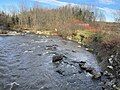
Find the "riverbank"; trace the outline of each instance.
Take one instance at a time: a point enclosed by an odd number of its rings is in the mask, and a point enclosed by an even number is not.
[[[101,32],[103,31],[97,32],[86,31],[82,30],[84,31],[79,31],[75,33],[74,34],[74,35],[67,37],[66,37],[67,39],[75,41],[81,44],[86,47],[86,51],[87,50],[90,52],[94,53],[97,57],[98,62],[101,67],[102,65],[102,69],[106,72],[107,70],[108,72],[112,76],[111,81],[115,79],[116,79],[116,86],[119,87],[115,90],[119,90],[120,86],[120,43],[119,39],[120,41],[120,35],[118,31],[117,33],[114,31],[110,33],[108,32],[109,33],[104,32],[106,33]]]
[[[120,87],[120,32],[118,31],[104,31],[104,33],[101,29],[101,31],[92,32],[94,31],[84,30],[77,30],[76,32],[72,32],[74,33],[68,36],[64,38],[66,38],[70,40],[76,41],[77,42],[87,48],[85,49],[90,52],[95,54],[97,57],[98,62],[101,67],[102,65],[102,69],[104,70],[104,72],[108,71],[108,73],[112,75],[111,82],[114,79],[116,79],[116,86],[119,87],[120,89],[119,85]],[[119,90],[118,88],[116,89]]]
[[[119,31],[110,31],[106,32],[102,31],[98,31],[82,30],[71,31],[65,32],[64,30],[62,31],[58,31],[57,34],[58,35],[68,40],[74,41],[87,48],[86,49],[86,50],[96,55],[97,57],[98,62],[101,67],[102,65],[102,68],[105,73],[107,70],[110,75],[111,73],[111,81],[115,79],[116,79],[116,86],[115,88],[120,86],[120,43],[119,39],[120,41],[120,36]],[[47,35],[55,35],[53,34],[52,34],[48,32]],[[47,34],[43,32],[42,34],[46,35]],[[113,86],[114,85],[110,86],[113,87]]]

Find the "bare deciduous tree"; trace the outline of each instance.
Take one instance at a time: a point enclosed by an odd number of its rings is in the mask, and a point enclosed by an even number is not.
[[[115,11],[117,12],[113,15],[115,15],[115,21],[119,23],[120,23],[120,9]]]

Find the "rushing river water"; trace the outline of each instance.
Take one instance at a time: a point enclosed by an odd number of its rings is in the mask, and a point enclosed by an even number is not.
[[[0,36],[0,90],[10,90],[9,83],[10,85],[13,81],[19,84],[19,86],[14,90],[102,90],[102,86],[98,84],[101,82],[98,80],[92,80],[91,77],[86,72],[82,71],[77,63],[72,63],[75,62],[82,61],[86,61],[86,65],[95,68],[99,73],[100,69],[100,68],[97,63],[96,60],[95,56],[90,53],[83,48],[82,47],[78,47],[78,44],[74,42],[65,40],[57,36],[49,37],[34,35],[26,35],[22,36]],[[52,57],[55,53],[64,55],[68,58],[64,58],[63,62],[56,64],[52,63]],[[57,71],[61,71],[61,73],[59,72]]]

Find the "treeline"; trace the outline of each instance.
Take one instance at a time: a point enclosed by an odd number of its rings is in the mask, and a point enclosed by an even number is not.
[[[71,22],[76,19],[82,21],[82,22],[91,23],[95,22],[97,18],[96,14],[93,10],[88,7],[86,8],[82,8],[78,6],[74,6],[69,5],[65,6],[55,9],[47,9],[39,7],[36,7],[38,6],[28,9],[27,9],[23,7],[22,6],[19,13],[15,13],[11,15],[7,15],[3,12],[0,13],[0,24],[5,24],[9,27],[14,28],[29,29],[40,30],[48,30],[46,29],[52,30],[56,28],[58,29],[66,24],[66,23]]]
[[[19,24],[18,22],[16,22],[19,28],[20,27],[29,28],[33,28],[37,30],[49,29],[53,29],[57,28],[66,23],[76,18],[77,19],[81,20],[85,22],[91,22],[96,19],[93,18],[95,18],[94,16],[94,12],[91,12],[87,10],[82,10],[81,8],[77,7],[73,7],[69,5],[67,6],[61,7],[57,9],[44,9],[39,7],[35,7],[29,10],[22,9],[20,13],[20,14],[17,15],[18,18],[16,19],[20,18],[19,19]],[[18,21],[18,20],[15,20],[17,21]],[[14,16],[13,17],[14,19]]]
[[[9,27],[11,20],[10,21],[10,16],[4,13],[5,12],[0,12],[0,26],[3,27]]]

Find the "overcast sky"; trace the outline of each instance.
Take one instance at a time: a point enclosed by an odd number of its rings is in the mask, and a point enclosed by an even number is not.
[[[65,5],[70,4],[74,4],[72,5],[77,4],[77,5],[82,4],[93,5],[100,8],[102,10],[103,10],[106,15],[106,20],[109,21],[114,21],[114,17],[113,19],[114,15],[113,14],[115,11],[116,10],[120,9],[120,0],[4,0],[0,0],[0,9],[8,12],[12,11],[10,9],[10,8],[15,9],[17,9],[19,7],[20,3],[24,2],[25,1],[26,5],[27,6],[32,7],[34,5],[35,1],[37,1],[37,3],[39,3],[42,7],[49,8],[54,8]]]

